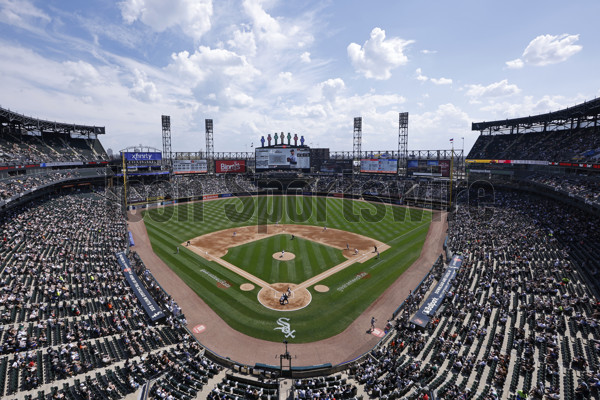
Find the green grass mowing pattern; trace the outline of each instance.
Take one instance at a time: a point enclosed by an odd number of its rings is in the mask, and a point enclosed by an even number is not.
[[[269,283],[275,283],[282,282],[299,284],[347,260],[343,255],[341,250],[315,242],[296,237],[292,240],[290,234],[280,234],[253,242],[230,248],[223,259],[241,268],[255,276]],[[295,255],[295,259],[284,261],[272,257],[273,253],[280,254],[282,249]]]
[[[333,198],[264,196],[244,199],[232,198],[216,201],[188,204],[146,211],[144,218],[154,251],[216,312],[234,329],[257,338],[278,342],[284,339],[284,335],[277,329],[276,320],[282,316],[290,318],[291,329],[295,331],[295,338],[285,338],[291,343],[311,342],[332,336],[342,331],[418,258],[431,220],[430,211]],[[373,259],[362,264],[358,263],[318,283],[331,287],[329,292],[319,293],[309,288],[312,295],[312,303],[302,310],[287,312],[268,310],[257,301],[258,288],[247,292],[240,291],[239,286],[247,281],[216,263],[205,260],[182,246],[178,255],[175,250],[180,243],[209,232],[235,227],[277,222],[284,224],[290,223],[323,226],[349,231],[372,237],[388,244],[393,247],[381,254],[381,260]],[[290,206],[296,206],[299,200],[305,207],[305,221],[290,211]],[[209,274],[229,283],[231,287],[227,289],[220,288]],[[362,272],[368,273],[370,278],[353,281],[354,276]],[[234,207],[236,213],[227,213],[226,206]],[[342,290],[337,290],[350,281],[354,282]],[[269,259],[274,251],[266,255]]]

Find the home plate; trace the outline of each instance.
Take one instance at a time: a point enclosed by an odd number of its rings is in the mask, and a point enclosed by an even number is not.
[[[195,333],[201,333],[205,331],[206,330],[206,326],[202,324],[198,324],[200,325],[197,325],[192,328],[192,332]]]
[[[384,331],[381,330],[377,328],[376,328],[370,333],[373,335],[379,337],[383,337],[385,335]]]

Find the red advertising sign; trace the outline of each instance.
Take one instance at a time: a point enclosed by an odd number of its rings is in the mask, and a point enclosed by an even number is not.
[[[215,167],[216,173],[245,173],[246,169],[245,160],[215,160]]]
[[[443,177],[449,177],[450,175],[450,164],[451,164],[450,160],[440,160],[439,163],[441,175]]]

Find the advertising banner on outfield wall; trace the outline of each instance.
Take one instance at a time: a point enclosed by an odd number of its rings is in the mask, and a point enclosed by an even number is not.
[[[453,280],[462,264],[463,260],[461,256],[454,255],[446,271],[424,303],[411,320],[412,323],[421,327],[425,328],[430,321],[431,316],[434,315],[443,302],[445,297],[451,286]]]
[[[128,258],[124,252],[116,253],[117,260],[128,283],[152,322],[165,317],[164,314],[158,305],[146,289],[137,275],[132,268]]]
[[[246,167],[245,160],[215,160],[215,169],[216,173],[246,173]]]

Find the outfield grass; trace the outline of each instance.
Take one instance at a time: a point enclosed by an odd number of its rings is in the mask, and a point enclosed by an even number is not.
[[[253,198],[234,198],[168,207],[146,211],[144,218],[154,251],[212,308],[234,329],[257,338],[279,342],[284,339],[282,332],[276,329],[277,319],[283,316],[290,318],[291,329],[295,331],[295,338],[286,338],[291,343],[311,342],[329,337],[341,332],[418,258],[431,221],[431,211],[333,198],[264,196]],[[312,301],[310,305],[300,310],[288,312],[270,310],[262,306],[257,299],[258,288],[248,292],[239,290],[239,286],[248,281],[216,263],[204,259],[182,246],[179,255],[174,251],[180,243],[210,232],[241,226],[261,225],[278,221],[282,224],[301,224],[331,227],[364,235],[381,241],[391,246],[379,259],[372,259],[362,264],[356,263],[318,283],[330,286],[330,292],[320,293],[310,288]],[[232,288],[220,289],[206,272],[232,283]],[[359,273],[368,273],[369,279],[354,280]],[[265,252],[269,257],[279,249]],[[274,281],[286,281],[281,277]]]
[[[346,260],[341,250],[308,240],[296,237],[294,240],[290,240],[290,234],[280,234],[242,245],[230,248],[223,259],[241,268],[255,276],[269,283],[275,283],[282,282],[299,284],[341,263]],[[295,255],[294,259],[287,261],[283,261],[272,257],[273,253],[280,253],[282,249]]]

